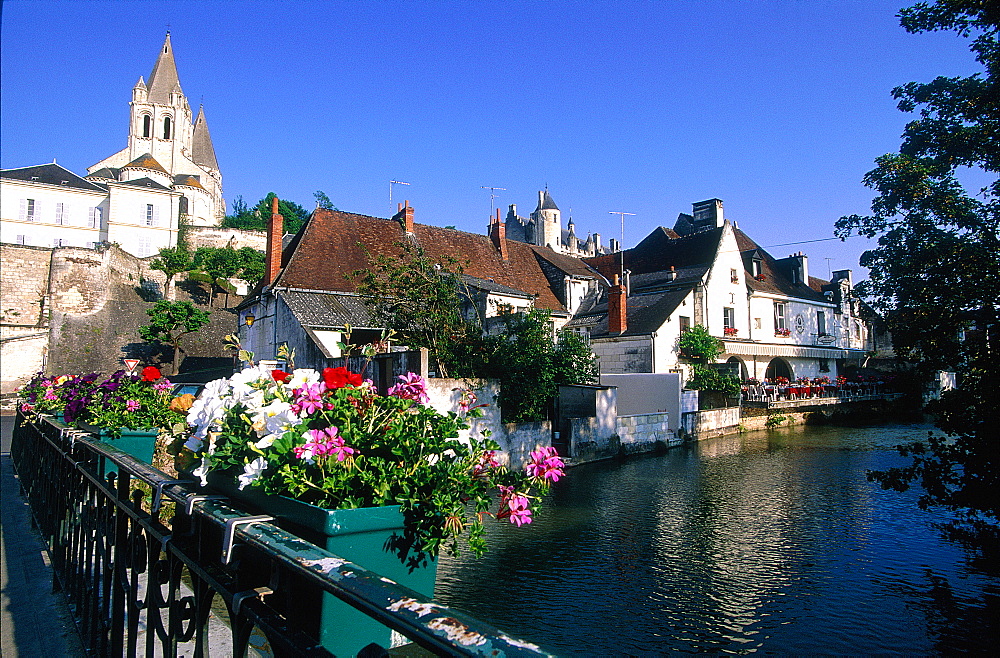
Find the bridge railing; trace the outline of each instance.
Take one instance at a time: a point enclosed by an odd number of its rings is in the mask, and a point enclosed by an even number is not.
[[[66,594],[88,653],[101,656],[144,655],[330,655],[293,613],[290,598],[327,591],[433,654],[462,656],[543,655],[534,645],[511,637],[460,612],[441,607],[421,595],[328,552],[268,522],[245,522],[251,516],[236,503],[198,488],[194,482],[177,480],[86,434],[49,419],[30,424],[17,417],[10,454],[36,523],[48,545],[58,587]],[[363,650],[364,655],[387,655],[385,648],[373,644]]]

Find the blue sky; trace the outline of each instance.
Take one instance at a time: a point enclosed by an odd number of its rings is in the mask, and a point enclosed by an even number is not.
[[[878,155],[896,150],[907,116],[897,111],[889,90],[899,84],[976,71],[965,41],[949,33],[908,35],[894,16],[908,2],[873,0],[803,0],[636,2],[393,2],[87,1],[3,0],[0,166],[7,168],[57,161],[77,173],[125,146],[130,91],[140,75],[147,78],[169,25],[182,87],[194,109],[203,100],[230,205],[238,195],[253,204],[270,190],[311,209],[315,190],[323,190],[341,210],[388,217],[390,179],[412,183],[394,188],[394,201],[410,199],[418,222],[484,233],[490,212],[489,186],[499,187],[497,206],[516,203],[522,216],[534,209],[538,191],[547,185],[565,220],[571,210],[578,232],[620,238],[618,211],[628,211],[624,242],[630,247],[658,225],[669,226],[697,200],[723,198],[726,214],[778,258],[803,249],[810,257],[811,273],[825,278],[830,268],[856,270],[865,240],[831,241],[833,223],[842,215],[867,212],[873,194],[860,183]]]

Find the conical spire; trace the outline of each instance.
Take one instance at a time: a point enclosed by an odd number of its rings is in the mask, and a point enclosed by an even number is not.
[[[168,32],[150,76],[147,86],[149,91],[148,98],[149,102],[163,104],[170,104],[169,94],[175,90],[180,91],[180,87],[169,32]]]
[[[199,107],[199,111],[194,124],[192,149],[194,162],[199,165],[207,167],[218,171],[219,168],[211,138],[205,117],[205,113],[203,107]]]

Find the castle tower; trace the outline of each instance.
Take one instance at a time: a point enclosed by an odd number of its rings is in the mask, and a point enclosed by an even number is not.
[[[561,251],[561,212],[546,189],[538,192],[539,198],[537,207],[530,217],[534,224],[534,243],[538,245],[547,246],[555,251]]]

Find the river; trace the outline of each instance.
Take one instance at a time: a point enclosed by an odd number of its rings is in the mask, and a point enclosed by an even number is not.
[[[814,654],[937,654],[961,651],[993,652],[1000,631],[1000,577],[957,545],[944,540],[931,524],[946,517],[917,509],[915,492],[888,492],[865,480],[865,471],[904,463],[891,446],[926,436],[929,427],[912,425],[865,428],[790,427],[707,440],[659,455],[575,467],[552,489],[536,522],[519,529],[508,524],[488,523],[490,551],[485,557],[441,558],[436,599],[560,655],[647,655],[674,652]]]

